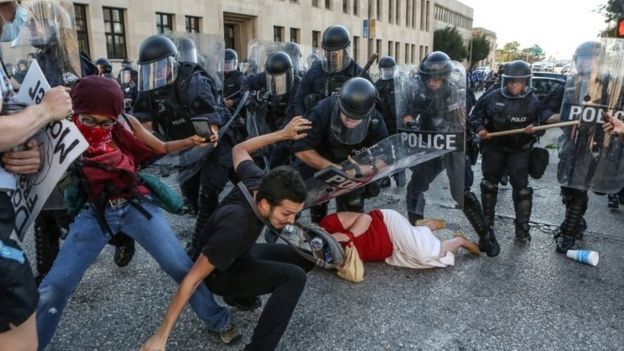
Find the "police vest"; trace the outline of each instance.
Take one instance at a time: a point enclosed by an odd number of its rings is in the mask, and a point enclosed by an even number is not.
[[[486,125],[488,131],[493,132],[524,128],[531,124],[537,124],[537,119],[540,116],[535,116],[536,106],[533,104],[532,93],[520,99],[508,99],[503,96],[501,90],[495,92],[487,107],[488,111],[487,115],[491,117]],[[502,144],[512,148],[522,148],[533,143],[536,138],[532,135],[521,133],[492,139],[491,142]]]
[[[197,134],[191,118],[193,116],[194,108],[188,100],[188,92],[190,81],[194,74],[201,74],[207,78],[212,82],[211,78],[199,65],[185,62],[180,64],[178,75],[174,83],[160,88],[144,92],[140,92],[135,105],[135,111],[144,112],[149,112],[159,132],[169,140],[173,140],[182,139]],[[215,112],[213,106],[201,106],[208,113]],[[215,85],[211,84],[214,96],[218,96]]]

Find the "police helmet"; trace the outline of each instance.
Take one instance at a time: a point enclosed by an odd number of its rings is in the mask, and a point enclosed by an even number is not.
[[[198,51],[195,42],[191,38],[185,37],[181,37],[174,40],[179,54],[177,58],[179,62],[199,63]]]
[[[331,115],[331,131],[334,137],[343,144],[350,145],[358,144],[364,140],[368,133],[370,121],[375,109],[375,102],[377,95],[374,85],[369,81],[363,78],[356,77],[349,80],[344,84],[338,97],[339,113],[335,113]]]
[[[238,55],[236,51],[230,48],[229,48],[225,50],[224,59],[224,72],[229,72],[234,71],[237,69],[238,63]]]
[[[522,98],[528,95],[531,91],[531,84],[532,76],[530,67],[528,63],[522,60],[515,60],[505,65],[501,81],[501,90],[504,97],[511,98]],[[519,93],[514,93],[510,91],[508,85],[518,81],[522,82],[524,86]]]
[[[384,56],[379,60],[378,65],[380,71],[381,79],[384,80],[388,80],[393,78],[395,73],[396,65],[395,59],[391,56]]]
[[[350,34],[348,30],[344,26],[340,25],[332,25],[327,28],[324,32],[322,37],[322,41],[321,45],[324,50],[330,51],[334,51],[347,48],[350,44]]]
[[[285,94],[289,91],[292,86],[293,80],[293,69],[291,59],[289,55],[282,51],[277,51],[270,55],[267,60],[265,66],[267,85],[270,94],[278,96]]]
[[[111,73],[112,71],[112,65],[110,61],[108,59],[104,58],[99,58],[93,63],[97,66],[102,66],[104,72],[102,73]]]
[[[435,51],[427,55],[424,59],[419,66],[418,72],[423,81],[434,78],[441,79],[447,79],[452,69],[452,63],[448,55],[443,52],[439,51]]]
[[[139,58],[138,60],[139,68],[138,91],[147,91],[160,88],[168,85],[174,82],[177,77],[179,52],[174,43],[170,38],[162,35],[154,35],[145,39],[141,44],[139,50]]]

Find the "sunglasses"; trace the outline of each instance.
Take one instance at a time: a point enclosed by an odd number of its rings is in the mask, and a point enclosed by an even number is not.
[[[91,117],[80,115],[79,118],[80,122],[85,126],[94,128],[99,126],[100,128],[105,129],[111,129],[115,126],[116,122],[115,120],[109,119],[99,122],[95,119]]]

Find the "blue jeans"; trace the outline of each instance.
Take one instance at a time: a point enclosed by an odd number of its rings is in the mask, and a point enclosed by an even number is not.
[[[40,350],[43,350],[52,339],[66,304],[86,270],[97,257],[110,238],[110,234],[103,231],[95,216],[95,209],[88,204],[79,214],[70,226],[68,235],[50,271],[39,286],[40,299],[37,308],[37,326]],[[157,207],[147,200],[141,200],[140,204],[153,216],[149,220],[133,206],[127,203],[117,208],[106,207],[104,216],[113,234],[122,231],[138,242],[158,263],[164,271],[179,284],[192,267],[192,262],[176,238],[165,218]],[[190,300],[191,307],[195,312],[207,325],[210,330],[217,332],[221,331],[231,322],[228,310],[216,304],[211,292],[201,283]]]

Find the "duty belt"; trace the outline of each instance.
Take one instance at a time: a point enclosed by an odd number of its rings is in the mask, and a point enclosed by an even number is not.
[[[18,262],[21,264],[23,264],[25,260],[23,251],[19,249],[9,246],[5,244],[0,239],[0,257],[7,259],[13,260]]]

